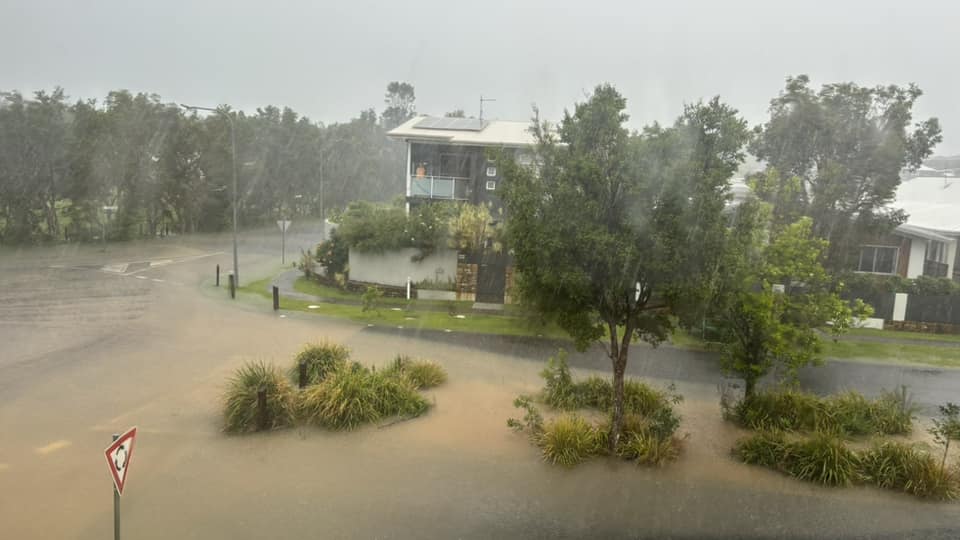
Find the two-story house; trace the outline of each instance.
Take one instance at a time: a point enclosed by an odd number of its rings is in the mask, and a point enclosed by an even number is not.
[[[459,201],[488,205],[495,220],[503,219],[503,206],[498,194],[502,178],[494,162],[489,159],[488,150],[512,152],[523,162],[536,141],[529,129],[529,122],[417,116],[388,132],[389,137],[403,141],[406,145],[406,198],[408,207],[439,201]],[[486,250],[476,254],[460,254],[461,259],[468,268],[476,267],[476,301],[497,304],[504,302],[504,295],[509,273],[509,258],[507,254]]]

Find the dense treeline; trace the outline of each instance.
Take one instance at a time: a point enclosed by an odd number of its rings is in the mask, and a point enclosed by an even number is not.
[[[388,139],[384,132],[413,114],[413,87],[405,83],[390,83],[382,116],[369,108],[347,123],[318,124],[290,109],[267,106],[250,115],[224,107],[213,113],[197,113],[161,100],[160,96],[121,90],[110,92],[103,101],[83,100],[72,102],[61,88],[26,97],[17,92],[0,93],[0,243],[17,244],[69,240],[89,240],[99,236],[105,223],[108,239],[226,229],[230,224],[232,173],[230,118],[235,122],[240,223],[248,227],[285,216],[320,215],[322,208],[341,208],[354,199],[387,200],[403,193],[403,145]],[[118,207],[111,219],[103,207]]]

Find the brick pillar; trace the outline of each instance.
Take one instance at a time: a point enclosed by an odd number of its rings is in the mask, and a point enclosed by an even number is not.
[[[458,261],[456,276],[456,288],[457,300],[470,301],[475,301],[476,297],[478,265],[467,263],[462,261]]]

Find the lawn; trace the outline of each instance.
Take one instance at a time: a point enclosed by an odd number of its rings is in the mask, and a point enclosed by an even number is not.
[[[358,322],[375,325],[434,330],[442,330],[486,334],[516,336],[533,336],[563,339],[568,339],[560,329],[552,325],[538,328],[528,324],[526,320],[518,317],[470,313],[470,302],[459,302],[467,313],[460,316],[452,316],[445,311],[415,310],[418,303],[422,306],[425,301],[414,301],[414,309],[408,310],[398,308],[407,303],[404,299],[385,299],[377,312],[363,312],[360,305],[338,304],[306,301],[288,298],[281,298],[281,309],[299,311],[348,319]],[[266,290],[273,278],[267,278],[249,283],[239,290],[243,293],[251,293],[264,298],[270,298],[270,293]],[[331,288],[307,282],[295,290],[324,297],[331,297],[319,291]],[[315,285],[321,288],[305,290],[306,285]],[[401,302],[387,303],[386,300],[400,300]],[[445,307],[448,302],[436,302]],[[340,294],[350,294],[338,290]]]
[[[933,341],[956,342],[960,343],[960,335],[954,334],[942,334],[892,330],[882,330],[863,328],[858,328],[849,330],[848,336],[866,336],[896,339],[906,339],[922,341]]]
[[[960,347],[939,347],[934,345],[903,344],[846,340],[835,342],[825,339],[824,346],[825,357],[839,359],[870,360],[893,363],[923,364],[944,367],[960,367]]]
[[[327,299],[352,301],[361,303],[361,294],[342,290],[338,288],[325,285],[301,276],[294,283],[294,291]],[[412,309],[429,309],[449,311],[452,306],[459,312],[469,312],[472,307],[472,302],[466,301],[420,300],[415,299],[410,301]],[[379,302],[383,305],[394,307],[405,307],[409,301],[404,298],[383,297]]]

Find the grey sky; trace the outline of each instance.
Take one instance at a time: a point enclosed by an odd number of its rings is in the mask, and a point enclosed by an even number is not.
[[[381,110],[384,87],[389,80],[405,80],[415,84],[420,112],[439,114],[458,107],[476,115],[480,93],[498,100],[485,106],[489,117],[526,120],[535,102],[548,118],[555,118],[599,82],[610,81],[628,98],[634,128],[655,120],[670,122],[685,103],[718,94],[753,122],[763,121],[768,101],[781,89],[785,75],[808,73],[816,83],[850,80],[863,84],[917,82],[925,92],[915,117],[939,116],[944,127],[945,142],[936,149],[938,154],[960,154],[960,71],[952,62],[960,48],[960,3],[922,0],[692,1],[484,1],[429,0],[276,2],[163,0],[156,2],[117,1],[0,1],[0,89],[28,91],[60,85],[74,98],[99,97],[116,88],[159,93],[164,100],[203,104],[229,103],[248,110],[267,104],[286,105],[323,123],[345,120],[370,106]]]

